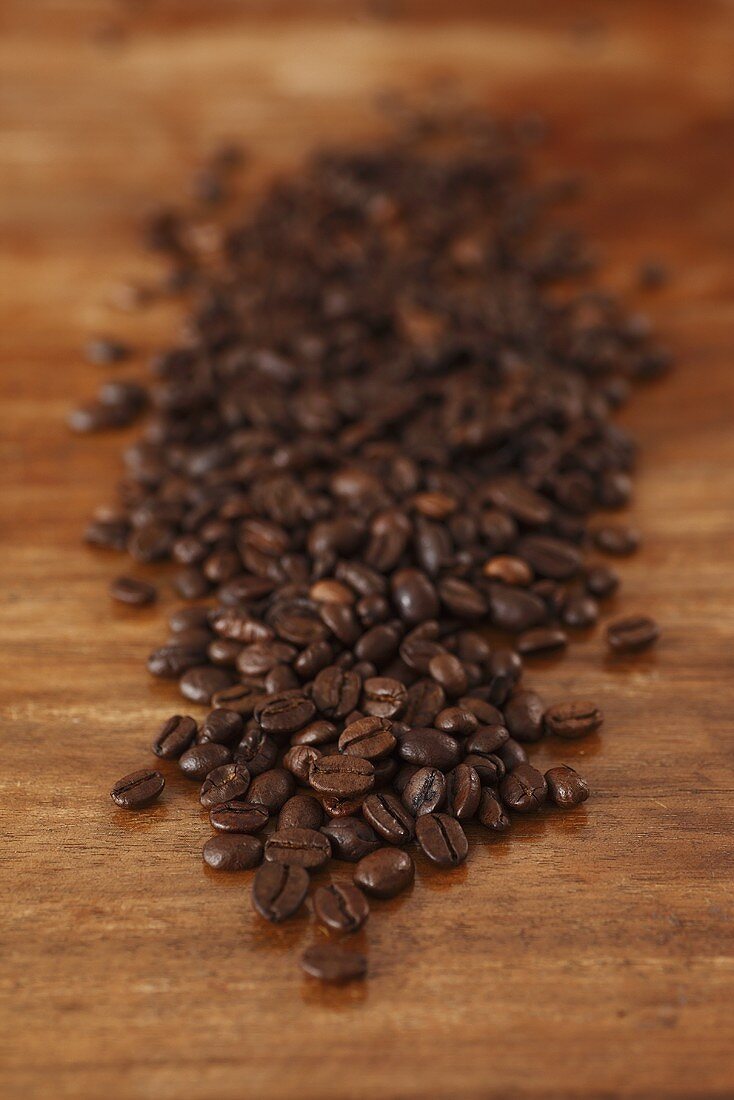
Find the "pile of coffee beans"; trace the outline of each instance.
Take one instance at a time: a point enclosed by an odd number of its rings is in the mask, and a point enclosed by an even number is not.
[[[627,555],[640,543],[636,530],[592,518],[629,503],[636,448],[613,420],[635,381],[658,376],[668,357],[651,339],[646,322],[588,284],[589,262],[581,241],[553,225],[552,208],[567,188],[535,182],[525,149],[526,131],[465,112],[446,120],[416,112],[395,136],[371,147],[321,150],[299,172],[275,182],[249,215],[211,215],[237,160],[221,154],[207,170],[206,212],[163,211],[151,219],[146,239],[167,258],[167,288],[189,295],[190,306],[181,341],[153,359],[151,393],[118,381],[71,419],[74,428],[121,426],[149,406],[144,435],[127,449],[117,505],[99,510],[86,532],[89,543],[126,551],[135,562],[176,562],[173,587],[189,603],[170,615],[170,635],[147,661],[150,674],[176,682],[186,703],[207,709],[204,717],[174,714],[153,738],[153,752],[199,785],[199,800],[213,827],[202,856],[210,868],[254,872],[251,905],[264,920],[282,922],[303,907],[313,874],[334,859],[354,864],[353,881],[318,885],[310,900],[323,936],[302,958],[306,973],[330,981],[363,976],[366,960],[337,940],[365,925],[373,899],[392,898],[414,883],[413,844],[438,868],[450,870],[467,859],[469,822],[491,837],[510,830],[514,814],[579,806],[590,794],[585,780],[566,764],[538,771],[527,752],[542,737],[577,739],[598,730],[604,717],[593,701],[571,699],[548,706],[522,683],[523,660],[563,650],[573,636],[594,626],[619,577],[597,554]],[[115,783],[111,798],[127,810],[147,805],[163,791],[164,775],[147,767]],[[639,651],[657,640],[656,623],[639,614],[609,625],[606,636],[613,654]],[[110,589],[117,601],[146,606],[157,596],[152,585],[121,576]],[[94,344],[96,361],[121,359],[117,343]]]

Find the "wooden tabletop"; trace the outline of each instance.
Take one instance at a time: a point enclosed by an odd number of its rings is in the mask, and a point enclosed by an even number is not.
[[[311,3],[4,0],[0,36],[3,273],[1,279],[3,549],[0,555],[3,900],[0,963],[0,1090],[2,1096],[177,1100],[547,1097],[730,1097],[734,1092],[734,961],[732,872],[734,667],[734,207],[734,5],[709,0],[590,3],[338,1]],[[301,975],[296,959],[315,934],[306,914],[275,930],[251,914],[244,876],[215,875],[202,866],[200,850],[209,830],[190,789],[170,766],[165,798],[152,811],[133,817],[114,810],[107,793],[117,775],[147,763],[151,732],[178,699],[174,687],[151,681],[142,666],[174,598],[144,613],[111,607],[105,591],[120,559],[81,546],[80,533],[91,507],[110,498],[126,435],[88,441],[69,436],[62,421],[71,402],[93,391],[104,372],[84,363],[79,350],[90,333],[118,332],[140,351],[126,376],[143,374],[146,355],[176,329],[173,306],[128,316],[110,305],[117,282],[151,273],[133,229],[152,197],[177,198],[196,159],[223,137],[241,136],[256,156],[252,187],[273,167],[295,162],[314,142],[357,137],[382,125],[369,104],[385,86],[414,90],[453,73],[471,100],[500,111],[542,108],[553,122],[545,159],[588,180],[576,220],[597,238],[609,282],[651,315],[677,356],[674,376],[640,391],[623,419],[644,444],[633,516],[645,533],[644,549],[622,568],[625,583],[616,608],[654,614],[665,631],[657,651],[636,661],[606,662],[599,629],[560,662],[531,667],[527,681],[551,701],[572,693],[595,698],[608,715],[600,734],[577,745],[541,747],[537,759],[570,761],[589,777],[594,798],[574,813],[543,812],[497,844],[477,835],[467,865],[450,875],[432,874],[423,861],[412,893],[377,906],[361,939],[372,971],[368,984],[327,990]],[[673,281],[655,294],[636,290],[636,266],[652,255],[670,265]]]

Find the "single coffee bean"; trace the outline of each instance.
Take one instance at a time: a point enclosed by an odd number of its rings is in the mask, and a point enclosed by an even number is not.
[[[458,820],[469,820],[475,815],[479,806],[481,794],[481,783],[477,770],[463,762],[446,775],[446,812]]]
[[[380,848],[361,859],[355,868],[354,883],[363,890],[376,897],[386,899],[394,897],[412,885],[415,872],[414,862],[408,853],[396,848]]]
[[[436,715],[433,724],[436,728],[455,737],[467,736],[476,730],[479,723],[474,713],[470,710],[459,705],[445,708]]]
[[[504,779],[500,787],[500,792],[503,803],[509,808],[517,812],[526,812],[538,809],[546,799],[547,793],[547,785],[543,774],[529,764],[521,764]]]
[[[435,717],[445,706],[446,696],[442,687],[433,680],[423,679],[412,685],[408,690],[408,700],[406,709],[401,719],[408,727],[425,727],[431,725]]]
[[[380,846],[380,841],[375,833],[368,823],[359,818],[347,816],[328,821],[320,830],[330,839],[333,857],[350,862],[356,862]]]
[[[219,831],[227,833],[256,833],[265,826],[270,818],[267,808],[260,804],[235,800],[215,805],[210,809],[210,821],[213,827]]]
[[[119,806],[126,809],[136,810],[149,805],[161,794],[165,785],[164,777],[157,771],[146,768],[136,771],[125,776],[116,782],[110,793],[112,800]]]
[[[429,662],[428,669],[430,674],[440,685],[449,697],[456,698],[466,693],[468,685],[468,678],[465,668],[456,656],[448,653],[433,657]]]
[[[203,859],[212,869],[230,872],[252,869],[261,863],[263,855],[263,845],[257,838],[244,834],[228,834],[224,833],[211,837],[205,844],[203,850]]]
[[[301,785],[307,786],[309,782],[309,777],[311,765],[322,756],[321,751],[311,746],[292,746],[285,754],[282,762],[284,768],[288,770]]]
[[[522,523],[531,526],[539,526],[549,522],[552,515],[551,507],[544,497],[525,486],[518,478],[509,477],[499,478],[488,488],[487,497],[496,507],[503,510]]]
[[[528,563],[521,558],[508,555],[498,555],[484,562],[482,571],[485,576],[511,586],[526,587],[533,581],[533,572]]]
[[[201,788],[200,795],[200,803],[206,808],[239,799],[243,799],[250,784],[250,775],[244,764],[230,763],[217,768],[208,774]]]
[[[343,983],[364,977],[367,970],[367,959],[362,953],[348,950],[338,944],[322,943],[308,948],[302,956],[301,963],[303,969],[309,976],[331,983]]]
[[[529,758],[527,752],[522,744],[510,737],[498,750],[496,754],[501,760],[504,765],[507,773],[513,770],[520,764],[528,763]]]
[[[199,736],[199,743],[213,742],[230,745],[234,743],[241,737],[244,725],[242,715],[234,711],[222,708],[214,708],[204,719]]]
[[[439,610],[439,599],[435,588],[427,575],[419,570],[411,568],[407,568],[394,573],[392,577],[392,599],[400,616],[406,623],[415,624],[435,617]]]
[[[371,677],[364,681],[361,702],[361,708],[366,715],[389,719],[398,718],[403,712],[407,704],[407,689],[400,681],[387,677]]]
[[[153,675],[160,678],[175,679],[187,671],[199,666],[206,658],[206,651],[204,645],[184,645],[174,644],[160,647],[151,653],[147,662],[148,671]]]
[[[253,728],[248,728],[233,753],[235,762],[245,764],[252,777],[258,776],[271,769],[275,766],[278,755],[278,749],[274,740],[257,726]]]
[[[545,774],[549,798],[557,806],[566,808],[578,805],[589,798],[589,788],[585,780],[572,768],[566,764],[549,769]]]
[[[351,817],[361,811],[365,796],[361,795],[353,797],[342,798],[335,795],[321,795],[321,800],[324,812],[328,817],[333,818]]]
[[[477,815],[478,821],[486,828],[495,833],[501,833],[510,828],[510,820],[495,792],[485,787],[482,792]]]
[[[416,837],[424,853],[431,862],[443,867],[457,866],[465,860],[468,853],[468,842],[462,827],[456,819],[442,813],[431,813],[420,817],[416,824]]]
[[[197,727],[195,720],[187,716],[174,715],[163,723],[155,737],[152,746],[154,754],[165,759],[175,759],[180,757],[190,746],[196,737]]]
[[[342,719],[357,707],[362,685],[361,678],[355,673],[331,665],[319,673],[314,681],[312,695],[313,703],[323,717],[329,719]]]
[[[553,627],[539,628],[527,631],[520,635],[516,643],[518,652],[523,656],[538,656],[560,651],[568,645],[568,637],[563,630]]]
[[[254,707],[254,714],[263,730],[275,736],[295,733],[309,723],[317,712],[313,701],[297,691],[289,691],[277,695],[266,697]]]
[[[458,702],[458,706],[474,715],[477,725],[490,726],[503,726],[503,717],[501,711],[484,699],[474,696],[463,696]],[[467,730],[467,734],[474,731]]]
[[[321,746],[336,741],[338,734],[337,726],[330,722],[323,720],[318,720],[308,724],[291,736],[291,745],[302,745]]]
[[[495,753],[471,752],[465,757],[464,763],[476,771],[480,779],[481,784],[496,787],[505,775],[506,769],[501,757]]]
[[[590,567],[586,575],[586,588],[591,595],[600,599],[608,598],[619,588],[619,577],[613,569],[603,565]]]
[[[291,774],[283,768],[271,768],[252,779],[248,793],[248,801],[262,805],[271,813],[278,813],[285,803],[295,793],[295,783]]]
[[[572,543],[549,536],[533,535],[520,540],[517,547],[518,554],[533,570],[539,577],[550,578],[556,580],[567,580],[578,573],[583,563],[583,556],[577,547]]]
[[[209,773],[215,769],[231,762],[232,756],[229,747],[215,743],[196,744],[182,754],[179,760],[179,766],[184,774],[189,778],[200,782],[204,780]]]
[[[179,681],[179,687],[182,695],[187,699],[193,702],[208,705],[215,694],[231,686],[233,682],[233,676],[229,670],[210,665],[200,665],[189,669],[182,675]]]
[[[303,829],[319,829],[323,820],[323,812],[321,804],[313,796],[302,794],[296,794],[287,800],[280,811],[278,822],[278,830],[298,828]]]
[[[381,837],[393,844],[402,844],[412,839],[414,835],[415,823],[413,819],[395,795],[388,793],[380,793],[367,796],[362,806],[362,811],[366,820]]]
[[[440,807],[444,801],[446,792],[446,782],[443,773],[435,768],[421,768],[409,780],[402,793],[403,804],[412,816],[416,818],[434,811]]]
[[[263,699],[263,689],[249,684],[234,684],[213,694],[211,702],[216,709],[224,709],[238,713],[245,719],[251,717],[257,703]]]
[[[603,552],[617,556],[626,556],[635,552],[639,547],[641,540],[640,533],[634,528],[627,526],[606,525],[596,530],[593,535],[596,546]]]
[[[580,738],[597,730],[603,723],[603,712],[593,703],[586,700],[569,700],[553,705],[547,709],[544,716],[545,727],[548,733],[568,739]]]
[[[118,602],[137,607],[147,606],[153,603],[157,597],[157,590],[155,586],[144,581],[124,576],[120,576],[111,582],[108,590],[111,598]]]
[[[521,589],[500,584],[494,584],[490,586],[489,597],[490,617],[492,622],[497,628],[514,633],[519,633],[544,624],[548,617],[547,607],[542,599],[534,593]]]
[[[315,892],[313,898],[314,915],[319,923],[334,931],[342,933],[352,933],[358,931],[365,923],[369,915],[369,905],[361,890],[350,884],[333,884],[328,886],[321,886]]]
[[[476,731],[466,740],[465,744],[468,753],[475,753],[485,756],[498,753],[499,749],[509,741],[509,733],[503,725],[478,726]]]
[[[643,616],[632,616],[617,620],[608,626],[606,632],[607,643],[612,650],[617,653],[629,653],[638,652],[647,648],[654,644],[659,637],[660,632],[657,624],[653,619]]]
[[[567,627],[579,629],[588,628],[597,622],[599,614],[599,607],[595,599],[581,591],[572,593],[568,595],[562,605],[561,616],[563,622]]]
[[[357,756],[374,762],[390,755],[397,744],[396,739],[392,732],[392,723],[388,718],[380,717],[364,717],[347,725],[339,738],[338,745],[340,752],[348,755]]]
[[[317,830],[306,828],[279,829],[266,840],[264,852],[266,860],[311,868],[320,867],[331,858],[331,847],[328,838]]]
[[[532,691],[516,691],[504,707],[504,717],[506,726],[512,738],[519,741],[528,742],[537,741],[542,737],[544,708],[540,697]]]
[[[334,796],[341,799],[351,799],[365,794],[374,786],[374,767],[369,761],[357,756],[347,755],[323,756],[313,763],[310,770],[309,779],[312,788],[321,794]]]
[[[309,873],[302,867],[276,862],[265,862],[256,871],[252,889],[252,904],[256,911],[267,920],[276,923],[286,920],[298,910],[305,899],[309,884]]]
[[[425,728],[427,729],[412,729],[400,738],[398,751],[401,758],[406,762],[422,767],[434,767],[444,771],[449,770],[460,762],[462,754],[460,743],[454,738],[438,730]]]

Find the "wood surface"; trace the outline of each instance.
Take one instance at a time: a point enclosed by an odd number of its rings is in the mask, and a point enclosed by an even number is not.
[[[709,0],[595,4],[504,2],[405,3],[127,2],[5,0],[0,11],[2,307],[2,551],[0,555],[2,942],[0,953],[0,1093],[5,1097],[321,1100],[362,1098],[727,1097],[734,1095],[734,946],[732,931],[734,540],[734,207],[734,5]],[[370,981],[344,989],[323,989],[300,974],[297,956],[316,934],[306,914],[279,929],[264,926],[250,911],[245,877],[205,871],[199,851],[209,829],[192,790],[172,766],[161,805],[136,817],[115,811],[106,792],[120,774],[147,763],[151,731],[177,704],[176,688],[150,680],[142,666],[174,598],[143,613],[112,607],[105,590],[121,559],[82,547],[79,536],[91,507],[110,498],[126,434],[80,442],[63,427],[68,406],[93,390],[105,372],[84,363],[79,349],[92,332],[119,332],[139,349],[125,376],[142,374],[146,355],[176,330],[177,311],[169,306],[127,316],[109,305],[116,282],[154,271],[137,246],[135,222],[154,197],[177,198],[196,159],[223,137],[241,136],[255,154],[251,188],[271,169],[295,162],[310,145],[377,131],[372,96],[387,86],[415,91],[453,73],[470,99],[497,111],[543,108],[553,125],[545,156],[550,167],[581,172],[588,184],[574,219],[597,239],[608,281],[653,317],[678,359],[671,378],[642,390],[622,418],[644,444],[633,515],[645,533],[644,549],[622,567],[624,587],[614,609],[653,613],[665,631],[657,651],[637,660],[607,661],[599,628],[560,662],[534,664],[526,679],[551,701],[572,693],[597,699],[608,716],[600,734],[577,745],[544,744],[536,758],[576,764],[595,792],[584,809],[523,820],[498,844],[477,835],[467,865],[450,875],[432,874],[422,861],[412,893],[375,907],[360,941],[369,954]],[[651,255],[670,264],[673,281],[654,295],[636,290],[636,265]]]

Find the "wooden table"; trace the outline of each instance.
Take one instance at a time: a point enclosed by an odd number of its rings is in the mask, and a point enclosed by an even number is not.
[[[734,407],[733,342],[734,6],[710,1],[589,4],[453,0],[452,4],[194,2],[104,3],[4,0],[0,44],[2,151],[2,495],[5,517],[1,572],[3,940],[0,967],[0,1092],[7,1098],[234,1098],[725,1097],[734,1093],[732,887],[734,556]],[[600,735],[561,752],[589,776],[595,795],[583,810],[522,821],[507,842],[477,841],[466,867],[444,878],[421,866],[413,893],[378,907],[363,936],[373,976],[367,985],[329,991],[301,977],[296,957],[314,934],[306,915],[275,931],[251,914],[243,878],[205,872],[199,850],[209,830],[173,767],[163,803],[137,818],[116,813],[106,794],[113,778],[148,759],[151,731],[176,699],[175,689],[149,680],[141,663],[162,634],[162,608],[140,613],[112,608],[104,590],[120,561],[80,546],[79,530],[119,474],[120,436],[81,442],[63,428],[66,407],[95,388],[102,372],[83,363],[79,348],[90,333],[118,331],[145,354],[173,330],[175,309],[123,315],[107,304],[116,281],[149,273],[132,229],[151,196],[177,197],[196,158],[222,137],[241,133],[265,170],[294,161],[315,141],[373,132],[380,124],[368,104],[385,85],[413,89],[453,72],[471,99],[499,110],[542,107],[554,123],[547,158],[590,181],[577,218],[599,240],[611,286],[630,291],[665,333],[680,363],[674,377],[641,392],[623,420],[645,441],[634,515],[646,534],[644,550],[624,568],[620,608],[650,612],[662,622],[665,636],[653,656],[606,664],[599,630],[561,662],[532,669],[528,679],[551,700],[571,692],[596,698],[608,715]],[[634,291],[637,264],[652,254],[671,264],[674,280],[655,296]],[[555,744],[537,753],[543,762],[559,758]]]

